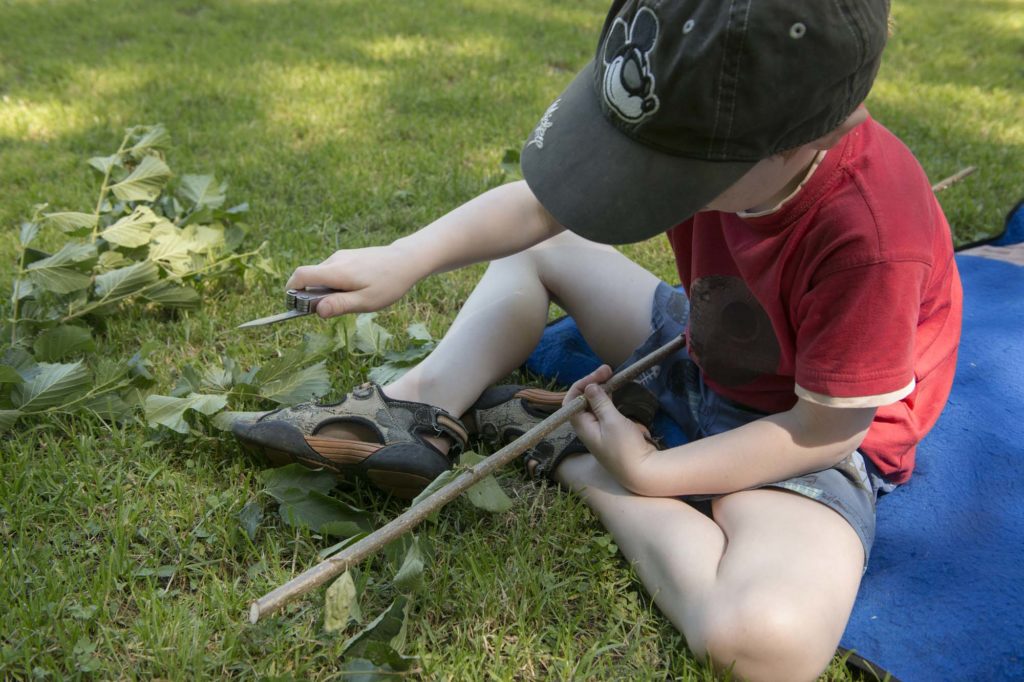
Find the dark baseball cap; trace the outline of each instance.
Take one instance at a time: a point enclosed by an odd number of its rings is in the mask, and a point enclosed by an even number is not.
[[[695,0],[691,1],[619,0],[610,8],[594,58],[549,107],[523,148],[521,163],[524,178],[543,206],[565,227],[592,240],[611,244],[637,242],[664,231],[702,209],[761,160],[817,139],[838,128],[866,97],[876,75],[887,36],[889,0]]]

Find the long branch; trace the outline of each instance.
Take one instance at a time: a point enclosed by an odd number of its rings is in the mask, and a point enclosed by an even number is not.
[[[374,553],[410,530],[479,481],[517,458],[574,415],[585,409],[587,402],[585,396],[579,396],[483,461],[470,468],[420,502],[372,533],[250,604],[249,621],[254,624],[262,617],[278,610],[291,600],[323,584]],[[659,363],[685,345],[685,337],[679,336],[611,377],[603,386],[610,393],[637,377],[641,372]]]

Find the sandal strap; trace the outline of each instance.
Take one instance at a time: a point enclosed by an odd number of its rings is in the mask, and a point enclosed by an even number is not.
[[[451,438],[452,444],[445,456],[454,464],[458,454],[464,451],[468,442],[468,431],[463,423],[444,409],[425,403],[393,399],[385,395],[380,385],[372,382],[366,382],[350,394],[382,403],[389,418],[387,426],[393,436],[396,429],[403,431],[411,437],[403,440],[412,440],[436,451],[436,448],[424,440],[423,435],[428,434]],[[378,427],[384,426],[381,422],[384,416],[378,411],[373,420]]]
[[[562,405],[565,393],[514,385],[503,385],[489,388],[467,413],[475,428],[475,434],[493,442],[506,444],[526,431]],[[522,461],[527,470],[531,461],[537,463],[533,471],[533,478],[550,478],[566,456],[587,451],[568,423],[556,429],[535,447],[523,454]],[[646,428],[650,426],[658,406],[657,398],[641,385],[634,382],[625,385],[613,394],[613,401],[623,414]]]
[[[468,431],[463,423],[444,409],[424,403],[392,399],[385,395],[378,384],[367,382],[355,388],[339,401],[332,403],[309,402],[272,411],[260,417],[259,421],[285,421],[301,431],[307,437],[315,437],[325,427],[332,423],[361,425],[377,432],[380,442],[369,444],[377,447],[403,442],[418,443],[437,450],[423,439],[425,434],[449,437],[453,444],[449,451],[449,460],[465,449],[468,441]]]

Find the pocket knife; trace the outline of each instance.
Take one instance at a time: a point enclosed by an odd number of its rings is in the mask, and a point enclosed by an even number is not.
[[[320,301],[327,296],[337,292],[337,290],[325,287],[311,287],[304,289],[287,289],[285,300],[286,311],[278,314],[253,320],[239,325],[238,328],[247,328],[272,324],[286,320],[304,316],[314,313]]]

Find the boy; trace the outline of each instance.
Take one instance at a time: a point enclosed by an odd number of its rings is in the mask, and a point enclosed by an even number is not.
[[[523,149],[524,181],[493,189],[390,246],[337,252],[319,265],[297,268],[288,287],[329,286],[340,290],[317,309],[323,317],[384,308],[429,274],[488,259],[490,267],[431,356],[386,389],[365,384],[336,405],[302,405],[235,427],[241,441],[279,458],[365,475],[385,490],[408,497],[449,464],[446,453],[462,446],[470,432],[507,441],[539,419],[554,397],[538,391],[487,388],[520,365],[540,339],[552,299],[568,312],[605,365],[571,387],[567,400],[584,391],[592,407],[528,456],[530,468],[580,493],[607,526],[663,612],[683,633],[691,649],[746,679],[814,679],[828,663],[845,628],[873,539],[875,498],[910,477],[915,445],[938,417],[952,382],[962,305],[947,225],[923,172],[908,151],[861,107],[874,78],[887,33],[887,1],[750,0],[727,3],[615,2],[604,26],[596,57],[548,109]],[[644,395],[609,398],[597,387],[611,372],[685,331],[689,348],[643,377],[641,383],[694,438],[689,444],[658,451],[641,425],[651,414]],[[667,231],[687,296],[678,293],[606,244],[636,241]]]

